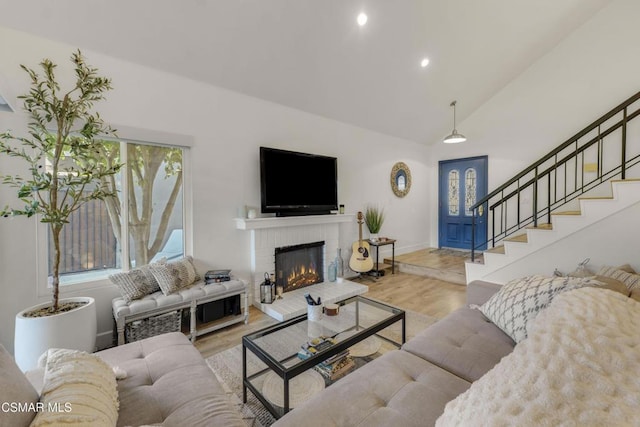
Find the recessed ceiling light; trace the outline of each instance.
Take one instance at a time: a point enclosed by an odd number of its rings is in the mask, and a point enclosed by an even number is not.
[[[366,14],[364,13],[360,13],[357,17],[357,22],[359,26],[364,26],[367,22],[368,18]]]
[[[429,59],[425,57],[425,58],[422,59],[421,64],[420,62],[421,67],[426,68],[429,63]]]

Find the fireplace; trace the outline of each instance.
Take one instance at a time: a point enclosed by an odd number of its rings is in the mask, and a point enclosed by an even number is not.
[[[283,286],[283,291],[286,292],[323,282],[324,280],[323,268],[324,262],[324,241],[320,241],[309,243],[275,248],[275,258],[276,286]]]

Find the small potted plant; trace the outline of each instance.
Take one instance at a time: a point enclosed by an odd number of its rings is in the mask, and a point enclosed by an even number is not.
[[[365,209],[364,220],[365,218],[365,223],[370,233],[370,240],[374,242],[378,240],[378,235],[382,226],[385,217],[384,213],[384,209],[371,205],[367,205]]]
[[[40,355],[50,347],[62,347],[93,351],[96,337],[96,310],[93,298],[77,298],[59,299],[59,269],[61,258],[60,236],[71,215],[86,202],[114,197],[115,193],[101,185],[101,179],[118,173],[122,165],[108,166],[99,156],[100,135],[113,135],[114,131],[92,109],[94,103],[104,99],[104,93],[112,88],[110,79],[98,76],[96,69],[87,65],[80,51],[76,51],[71,58],[75,73],[75,82],[69,89],[62,90],[55,76],[56,65],[47,58],[40,63],[41,73],[25,66],[20,66],[31,78],[31,86],[28,94],[19,97],[29,118],[27,136],[17,136],[10,132],[0,133],[0,154],[24,161],[26,167],[24,175],[5,175],[1,177],[3,184],[15,188],[20,207],[5,207],[0,213],[3,217],[16,216],[37,217],[48,226],[54,249],[51,274],[52,301],[23,310],[16,317],[14,354],[19,366],[24,370],[32,368]]]

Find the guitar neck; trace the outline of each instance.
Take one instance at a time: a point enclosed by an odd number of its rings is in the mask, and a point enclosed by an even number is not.
[[[359,245],[361,248],[362,244],[362,224],[360,221],[359,226]]]

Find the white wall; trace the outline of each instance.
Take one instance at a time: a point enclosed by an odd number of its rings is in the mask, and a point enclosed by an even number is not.
[[[188,136],[192,140],[191,165],[194,234],[193,239],[193,255],[203,267],[231,268],[237,276],[248,279],[250,275],[249,233],[235,229],[233,219],[241,205],[259,206],[259,146],[263,145],[338,157],[339,199],[351,213],[363,208],[366,203],[378,203],[386,209],[387,217],[381,233],[398,239],[398,253],[424,247],[430,238],[428,227],[427,148],[412,142],[387,136],[207,85],[85,51],[89,63],[113,79],[114,90],[108,94],[108,101],[98,107],[104,119],[118,128],[150,129],[149,135],[161,132]],[[36,256],[36,221],[22,218],[0,221],[0,343],[12,350],[14,317],[19,310],[49,298],[37,295],[37,270],[44,271]],[[15,94],[25,93],[28,82],[18,65],[22,63],[34,66],[44,57],[49,57],[64,68],[74,47],[62,45],[0,27],[0,76],[11,85]],[[103,339],[108,339],[111,327],[110,300],[119,293],[111,285],[79,293],[98,299],[98,327]],[[396,161],[404,161],[411,169],[414,184],[409,195],[402,199],[395,198],[390,188],[389,174]],[[0,112],[0,130],[26,128],[23,115]],[[1,173],[18,170],[15,162],[2,158],[0,164]],[[14,193],[0,186],[0,205],[13,200]],[[357,229],[354,224],[350,231],[355,239]]]
[[[429,206],[437,206],[437,173],[439,160],[488,155],[489,167],[489,191],[493,190],[518,172],[544,155],[640,89],[640,27],[636,22],[640,12],[640,2],[632,0],[617,0],[604,8],[589,21],[575,31],[466,119],[457,124],[457,129],[468,137],[468,142],[449,146],[436,141],[431,149],[430,188]],[[432,208],[431,225],[431,245],[437,245],[438,223],[436,212]],[[639,232],[637,227],[622,223],[615,234],[633,233],[637,236]],[[555,263],[574,264],[574,255],[567,254],[568,258]],[[638,251],[636,247],[620,247],[621,253],[627,250]],[[464,93],[457,96],[459,103],[464,103]]]

